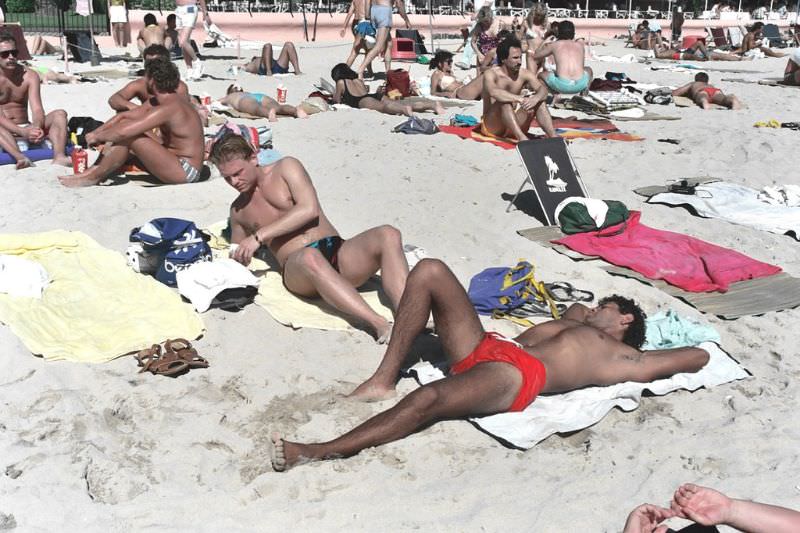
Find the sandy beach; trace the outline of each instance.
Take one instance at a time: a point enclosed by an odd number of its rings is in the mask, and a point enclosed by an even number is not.
[[[709,316],[651,286],[605,273],[592,262],[577,262],[518,236],[516,230],[542,225],[523,210],[504,211],[525,173],[517,152],[444,134],[408,136],[390,132],[404,119],[363,110],[341,110],[273,123],[274,148],[306,165],[328,217],[345,238],[382,223],[400,228],[404,240],[447,262],[463,284],[484,268],[530,260],[545,281],[567,280],[602,297],[616,292],[635,298],[649,314],[668,309],[706,320],[721,333],[723,348],[753,375],[749,379],[713,388],[644,398],[637,411],[614,410],[595,426],[567,435],[554,435],[526,452],[508,448],[463,420],[441,422],[403,440],[363,452],[354,457],[302,466],[282,474],[272,472],[269,453],[272,430],[301,441],[329,440],[397,401],[366,404],[342,398],[372,373],[384,352],[366,333],[287,329],[254,304],[235,314],[214,310],[201,315],[207,332],[193,344],[212,366],[174,379],[140,373],[131,355],[98,365],[44,361],[32,354],[6,326],[0,327],[0,527],[20,531],[461,531],[620,532],[629,511],[641,502],[667,504],[676,487],[686,481],[711,486],[732,495],[800,509],[798,402],[798,309],[727,321]],[[684,209],[647,204],[632,189],[685,177],[708,176],[754,187],[797,183],[798,131],[752,127],[757,120],[797,121],[800,115],[799,89],[720,81],[724,78],[756,79],[781,76],[787,59],[764,59],[739,63],[707,62],[711,83],[738,96],[747,107],[738,112],[650,105],[652,111],[682,117],[677,121],[617,122],[619,129],[646,138],[640,142],[576,140],[568,146],[591,197],[621,200],[652,227],[685,233],[779,266],[800,277],[800,244],[790,237],[694,216]],[[225,218],[236,192],[221,179],[181,186],[143,187],[128,183],[74,190],[62,187],[56,177],[65,170],[42,161],[29,170],[0,167],[1,234],[61,229],[85,232],[105,247],[124,253],[130,229],[160,216],[186,218],[203,227]],[[274,95],[279,83],[288,87],[288,102],[295,104],[314,90],[312,84],[348,55],[349,42],[297,44],[304,75],[272,78],[240,73],[237,80],[248,90]],[[45,109],[64,108],[70,116],[112,117],[105,100],[128,79],[98,83],[42,86]],[[691,81],[692,73],[653,71],[648,64],[588,62],[597,76],[617,70],[640,82],[677,86]],[[236,50],[209,50],[204,68],[215,78],[189,82],[191,93],[222,97]],[[480,101],[431,119],[444,123],[457,112],[481,117]],[[632,50],[612,40],[596,52],[620,56]],[[485,328],[514,333],[516,325],[484,319]],[[417,386],[406,378],[397,386],[401,396]],[[412,77],[426,75],[428,66],[412,64]],[[584,116],[576,111],[553,110],[554,116]]]

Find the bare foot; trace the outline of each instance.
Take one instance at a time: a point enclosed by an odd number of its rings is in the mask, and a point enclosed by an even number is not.
[[[275,109],[274,108],[269,110],[268,115],[268,121],[271,122],[277,122],[277,114]]]
[[[741,103],[737,98],[733,98],[731,104],[731,109],[734,110],[739,110],[743,107]]]
[[[394,387],[387,387],[387,386],[375,383],[372,378],[371,378],[360,385],[351,393],[346,397],[356,400],[366,402],[371,402],[380,401],[392,398],[396,395],[396,391]]]
[[[299,107],[297,107],[296,110],[296,118],[306,118],[309,116],[308,115],[304,110]]]
[[[437,102],[436,101],[434,110],[435,114],[440,115],[445,113],[446,111],[444,107],[441,102]]]
[[[58,156],[53,158],[53,163],[56,164],[67,167],[71,167],[72,166],[72,162],[70,157],[65,155],[61,156]]]
[[[97,185],[103,179],[97,177],[87,172],[82,174],[72,175],[67,175],[59,176],[58,178],[62,185],[73,188],[76,187],[83,187]]]
[[[393,325],[387,322],[386,326],[376,331],[376,341],[378,345],[388,344],[391,338]]]
[[[284,472],[295,466],[313,461],[309,456],[305,456],[301,453],[306,446],[296,443],[286,441],[277,433],[272,433],[271,438],[273,446],[271,452],[271,461],[272,467],[275,472]]]
[[[298,76],[300,75],[302,75],[305,74],[301,71],[298,70],[293,73]]]
[[[35,165],[33,163],[28,157],[24,157],[16,161],[16,169],[18,170],[31,167]]]

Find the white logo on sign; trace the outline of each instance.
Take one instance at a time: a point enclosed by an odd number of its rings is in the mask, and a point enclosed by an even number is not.
[[[548,169],[549,178],[546,182],[549,192],[566,192],[567,183],[558,177],[559,167],[549,156],[544,156],[545,163]]]

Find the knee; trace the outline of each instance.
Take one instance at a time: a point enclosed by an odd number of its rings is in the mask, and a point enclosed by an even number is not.
[[[268,43],[263,46],[262,51],[263,53],[267,53],[267,52],[271,53],[272,51],[272,47],[271,43]]]
[[[320,252],[313,248],[304,248],[297,252],[296,260],[298,265],[304,270],[312,275],[319,274],[327,264],[327,262]]]
[[[288,41],[284,43],[283,47],[287,49],[295,49],[295,45],[291,42]]]
[[[67,120],[67,115],[66,110],[58,109],[51,112],[51,116],[56,124],[66,124]]]
[[[438,259],[428,258],[424,258],[417,263],[411,273],[416,280],[426,282],[431,282],[441,278],[442,276],[446,275],[449,270],[445,263]]]
[[[419,417],[418,423],[424,423],[430,416],[432,412],[441,401],[441,396],[438,385],[430,384],[418,389],[407,397],[410,405],[415,415]]]
[[[400,231],[396,228],[390,225],[383,225],[378,228],[381,240],[385,247],[393,248],[402,247],[402,236]]]

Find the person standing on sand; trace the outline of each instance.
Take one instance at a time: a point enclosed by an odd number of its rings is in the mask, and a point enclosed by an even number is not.
[[[183,95],[176,93],[180,82],[178,68],[165,58],[156,58],[146,62],[145,77],[148,93],[154,95],[140,106],[132,110],[119,113],[99,128],[86,135],[86,142],[90,145],[109,143],[96,163],[81,174],[60,176],[61,184],[70,187],[77,187],[95,185],[112,175],[133,155],[156,178],[166,184],[194,183],[200,180],[204,151],[203,129],[200,117],[193,104]]]
[[[175,14],[176,16],[176,28],[179,32],[178,43],[183,53],[183,57],[187,70],[186,75],[186,79],[190,80],[195,79],[201,79],[203,75],[203,67],[201,62],[191,45],[191,34],[197,21],[198,7],[198,0],[176,0]],[[199,0],[199,11],[201,11],[204,17],[204,21],[210,25],[212,22],[208,13],[205,0]]]
[[[541,393],[566,392],[591,385],[604,386],[630,381],[645,382],[683,372],[697,372],[708,362],[709,355],[704,349],[690,347],[642,352],[639,348],[645,340],[645,315],[633,301],[616,295],[600,300],[598,307],[590,309],[580,304],[573,304],[559,320],[553,320],[528,329],[512,341],[496,333],[485,332],[467,293],[447,266],[439,260],[422,259],[410,273],[400,304],[392,337],[378,369],[349,396],[359,400],[374,401],[393,397],[400,370],[413,342],[423,331],[432,312],[437,334],[450,366],[449,376],[416,389],[391,408],[375,416],[338,438],[320,444],[306,444],[287,441],[277,435],[270,436],[273,443],[272,464],[277,472],[310,461],[348,457],[365,449],[401,439],[440,420],[522,411]]]
[[[481,131],[485,136],[507,138],[519,141],[528,139],[527,132],[535,116],[547,137],[555,137],[555,132],[550,114],[546,106],[547,87],[538,80],[535,73],[522,67],[522,54],[520,41],[513,37],[508,37],[497,46],[497,57],[500,64],[491,68],[484,73],[483,96],[483,115],[481,121]],[[529,96],[522,96],[523,91],[527,88],[535,92]]]
[[[3,31],[0,35],[0,138],[4,139],[0,144],[17,162],[17,169],[31,166],[31,161],[19,151],[13,136],[21,137],[30,143],[37,144],[49,139],[53,145],[53,162],[65,166],[71,166],[71,159],[66,155],[67,123],[67,113],[63,110],[57,109],[45,114],[40,93],[41,80],[37,73],[23,66],[17,61],[18,51],[15,37]],[[30,119],[27,113],[30,105]]]
[[[411,29],[411,24],[405,11],[404,0],[364,0],[365,8],[366,13],[367,7],[369,3],[370,20],[376,31],[376,45],[367,53],[365,58],[356,71],[359,78],[363,78],[365,70],[371,66],[372,61],[382,53],[384,54],[385,70],[387,74],[391,69],[391,53],[392,3],[396,6],[400,15],[403,19],[407,29]]]
[[[281,267],[284,285],[289,291],[302,297],[320,297],[337,310],[364,323],[379,343],[387,342],[391,332],[390,323],[370,307],[356,290],[380,269],[383,288],[395,310],[404,291],[408,271],[400,231],[387,225],[372,228],[346,240],[342,239],[321,208],[315,189],[304,166],[295,158],[285,157],[270,165],[259,168],[255,150],[242,136],[230,133],[214,143],[209,158],[216,165],[226,182],[240,193],[230,209],[231,242],[237,245],[230,257],[247,266],[259,248],[267,247]]]

